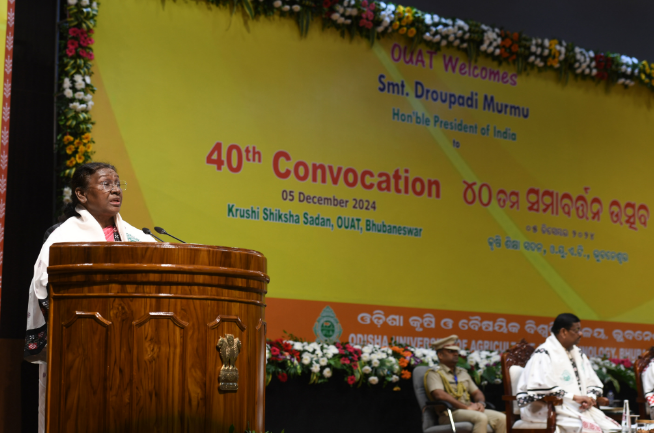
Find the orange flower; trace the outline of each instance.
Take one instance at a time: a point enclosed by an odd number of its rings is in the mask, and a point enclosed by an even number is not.
[[[84,145],[82,145],[78,148],[78,152],[83,154],[87,149]]]
[[[89,151],[93,150],[92,149],[92,144],[90,143],[89,142],[86,146],[86,150]]]
[[[409,362],[406,358],[403,358],[399,360],[399,364],[402,368],[406,368],[408,366]]]
[[[406,379],[410,379],[411,377],[411,372],[407,370],[403,370],[401,374],[401,378]]]
[[[505,58],[509,56],[509,53],[502,48],[500,51],[501,56]]]
[[[399,34],[405,34],[407,32],[407,28],[406,27],[402,27],[401,29],[400,27]]]
[[[396,346],[392,346],[391,349],[393,351],[399,354],[402,354],[403,353],[403,349],[400,348]]]
[[[66,135],[63,139],[63,143],[66,144],[70,143],[70,142],[74,141],[73,137],[69,135]]]
[[[513,46],[512,44],[511,51],[515,53],[516,52],[517,52],[519,48],[517,44],[514,44]]]
[[[79,163],[83,163],[84,161],[84,155],[80,153],[78,153],[75,158],[75,160]]]
[[[71,157],[67,162],[66,164],[68,167],[72,167],[74,166],[76,162],[75,157]]]
[[[77,148],[78,147],[83,144],[82,140],[78,139],[76,140],[75,140],[74,144]]]
[[[413,354],[409,351],[405,351],[401,354],[406,357],[409,357]]]
[[[67,155],[68,154],[72,154],[75,149],[76,148],[72,145],[68,145],[66,148]]]
[[[89,133],[87,133],[82,136],[82,140],[85,142],[89,142],[91,138],[91,134]]]
[[[518,41],[519,39],[519,35],[516,31],[514,34],[513,32],[513,39],[514,41]]]

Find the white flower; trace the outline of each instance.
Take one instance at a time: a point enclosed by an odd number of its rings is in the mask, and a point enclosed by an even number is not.
[[[87,109],[87,105],[85,104],[80,104],[79,107],[78,111],[86,111]]]
[[[91,111],[92,107],[94,106],[94,102],[93,101],[89,101],[86,105],[87,106],[86,109],[87,111]]]
[[[76,99],[83,99],[84,97],[84,93],[82,92],[76,92],[75,95],[74,95]]]
[[[79,106],[81,105],[77,102],[72,102],[74,103],[69,104],[69,108],[73,109],[74,110],[79,111]]]
[[[281,8],[283,12],[284,11],[288,11],[290,10],[290,6],[286,5],[285,5]]]
[[[71,88],[72,84],[69,78],[64,78],[63,85],[64,88],[67,89]]]
[[[70,197],[72,194],[72,189],[70,187],[66,187],[63,189],[63,193],[64,197]]]
[[[73,80],[76,82],[81,82],[83,80],[83,76],[80,74],[76,74],[73,76]]]
[[[79,90],[84,89],[85,85],[84,82],[80,81],[75,83],[75,88]]]
[[[326,378],[328,378],[332,376],[332,372],[330,368],[325,368],[323,371],[323,376]]]
[[[496,55],[496,56],[500,54],[500,49],[495,49],[494,51],[494,55]]]
[[[339,17],[337,21],[338,24],[343,24],[345,21],[346,20],[342,17]]]
[[[365,362],[369,361],[370,359],[370,355],[367,353],[363,353],[361,357],[361,360]]]
[[[86,94],[83,99],[87,102],[90,102],[91,101],[93,96],[90,94]]]
[[[88,75],[84,77],[84,81],[85,80],[87,84],[91,84],[91,80],[90,75],[89,77]]]
[[[92,9],[96,9],[96,10],[98,9],[98,5],[97,2],[94,1],[91,5]]]
[[[65,89],[64,91],[64,95],[68,98],[72,98],[73,97],[73,93],[71,89]]]
[[[392,382],[394,383],[399,381],[399,377],[397,375],[393,375],[391,379],[391,383]]]
[[[311,358],[308,356],[304,356],[301,361],[304,365],[309,365],[311,362]]]
[[[347,19],[346,21],[345,19],[345,24],[347,25],[351,24],[352,20],[351,19]]]
[[[320,366],[324,366],[327,365],[328,361],[327,358],[322,357],[322,358],[319,359],[319,362]]]
[[[368,378],[368,381],[373,385],[377,384],[379,381],[379,380],[376,376],[372,376]]]
[[[81,5],[85,7],[89,5],[90,4],[89,0],[81,0],[80,2],[80,6]]]
[[[281,0],[277,0],[273,2],[273,6],[276,8],[278,8],[282,6],[282,4]]]
[[[320,365],[316,364],[313,364],[311,367],[311,369],[312,373],[316,373],[320,372]]]
[[[293,345],[293,349],[299,351],[301,351],[303,348],[303,346],[301,342],[294,342]]]
[[[362,371],[364,374],[368,374],[372,372],[372,368],[368,366],[364,366],[362,369]]]
[[[366,346],[362,348],[362,353],[370,353],[372,350],[373,349],[369,346]]]
[[[292,8],[293,11],[296,12],[300,11],[301,7],[298,5],[293,5]]]
[[[72,203],[72,201],[71,197],[64,197],[63,199],[63,203],[66,204]]]
[[[372,365],[373,367],[377,367],[381,364],[380,363],[378,359],[373,359],[372,361]]]
[[[77,4],[77,0],[68,0],[68,4],[72,6],[76,5]]]

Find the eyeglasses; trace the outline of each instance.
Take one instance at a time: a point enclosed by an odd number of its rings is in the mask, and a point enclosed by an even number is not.
[[[124,181],[120,182],[116,182],[104,181],[99,184],[100,189],[101,189],[106,192],[110,192],[111,191],[115,188],[125,191],[127,188],[127,182]]]

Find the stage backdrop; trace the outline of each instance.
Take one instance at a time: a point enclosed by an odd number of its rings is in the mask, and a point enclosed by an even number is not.
[[[585,339],[581,343],[589,353],[625,358],[653,344],[654,302],[650,207],[654,205],[651,134],[654,115],[650,93],[640,87],[627,90],[574,81],[563,86],[554,74],[521,74],[487,61],[472,63],[458,51],[409,50],[402,39],[382,41],[371,48],[367,41],[343,39],[334,31],[321,31],[319,21],[303,40],[293,20],[276,18],[245,22],[243,16],[199,2],[114,0],[101,5],[96,35],[95,160],[115,162],[127,186],[123,216],[136,227],[159,225],[188,242],[251,248],[267,255],[271,280],[267,312],[269,338],[281,337],[284,330],[307,339],[333,339],[388,344],[392,338],[419,347],[447,334],[458,333],[468,349],[503,349],[523,337],[536,344],[543,341],[552,318],[564,311],[581,316]]]

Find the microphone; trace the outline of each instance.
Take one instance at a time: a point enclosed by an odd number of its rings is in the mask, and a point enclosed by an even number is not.
[[[164,229],[160,227],[155,226],[154,228],[157,233],[169,236],[177,240],[182,243],[186,243],[186,242],[170,234]]]
[[[150,229],[146,228],[144,228],[142,229],[143,233],[144,233],[148,235],[153,236],[153,237],[161,242],[165,242],[164,241],[153,234]]]

